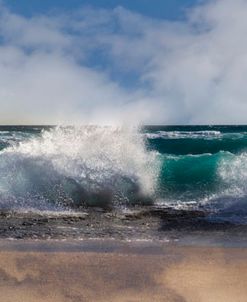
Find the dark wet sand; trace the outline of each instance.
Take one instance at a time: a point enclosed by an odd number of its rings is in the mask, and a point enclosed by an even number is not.
[[[124,301],[129,302],[139,301],[190,302],[247,302],[247,248],[196,247],[182,246],[172,244],[156,243],[119,243],[115,241],[104,243],[100,241],[85,244],[81,243],[52,242],[16,241],[12,242],[4,240],[0,241],[0,301],[7,302],[59,302],[99,301],[116,302]]]

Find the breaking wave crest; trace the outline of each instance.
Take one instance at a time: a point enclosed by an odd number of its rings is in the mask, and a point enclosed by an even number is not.
[[[222,215],[230,215],[247,216],[247,153],[243,152],[238,154],[234,154],[230,152],[222,151],[215,154],[187,155],[162,155],[162,166],[160,176],[160,195],[161,197],[159,202],[167,204],[171,203],[179,205],[193,204],[197,206],[201,206],[212,209],[219,215],[219,211]]]
[[[79,207],[85,205],[108,205],[112,205],[141,202],[147,202],[154,193],[159,172],[159,163],[156,152],[146,150],[143,138],[139,135],[137,130],[125,128],[88,126],[84,127],[59,127],[44,131],[38,136],[15,144],[1,151],[0,156],[0,194],[1,206],[9,208],[18,207],[48,209],[60,207]]]

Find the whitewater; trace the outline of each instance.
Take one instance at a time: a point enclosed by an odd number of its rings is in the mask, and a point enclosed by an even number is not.
[[[140,205],[144,206],[155,205],[160,207],[189,208],[193,207],[212,211],[212,219],[220,219],[243,223],[247,222],[247,126],[153,126],[137,128],[126,127],[94,126],[61,127],[25,126],[1,126],[0,131],[0,209],[43,211],[57,211],[80,210],[90,207],[110,208],[121,211]]]

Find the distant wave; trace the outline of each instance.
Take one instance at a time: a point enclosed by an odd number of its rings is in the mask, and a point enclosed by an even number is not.
[[[156,138],[171,139],[190,138],[190,139],[201,138],[209,138],[213,137],[213,138],[222,136],[222,133],[219,131],[214,131],[206,130],[204,131],[158,131],[154,133],[146,133],[145,136],[149,139],[158,139]]]
[[[145,133],[144,136],[149,140],[148,147],[161,153],[171,154],[178,155],[197,154],[212,153],[217,153],[221,151],[227,151],[233,153],[238,153],[243,151],[247,149],[247,132],[239,133],[223,133],[216,131],[205,131],[181,132],[176,131],[175,132],[167,132],[159,131],[154,133]]]

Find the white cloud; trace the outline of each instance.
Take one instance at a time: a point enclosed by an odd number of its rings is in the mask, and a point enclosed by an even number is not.
[[[0,47],[0,123],[56,123],[91,122],[110,123],[118,121],[157,123],[247,123],[247,86],[245,82],[247,75],[247,0],[217,0],[207,2],[196,7],[189,12],[186,20],[177,22],[151,19],[121,8],[112,10],[82,9],[69,15],[51,15],[28,18],[14,14],[1,6],[0,23],[1,42]],[[101,55],[109,63],[100,68],[95,68],[89,62],[91,51]],[[115,78],[114,74],[126,80],[134,74],[134,82],[131,88]]]
[[[72,27],[71,22],[62,16],[50,17],[34,17],[30,19],[15,15],[2,7],[2,12],[0,16],[0,30],[1,34],[0,57],[0,124],[11,123],[17,124],[22,123],[46,124],[65,123],[110,123],[135,121],[137,113],[141,108],[140,119],[150,116],[149,105],[140,91],[135,91],[130,93],[116,82],[112,81],[106,72],[93,69],[87,66],[84,60],[84,54],[88,48],[82,34],[69,33]],[[78,62],[82,60],[82,65]]]
[[[247,101],[247,86],[245,82],[247,75],[247,0],[219,0],[217,1],[208,1],[190,11],[186,20],[181,22],[158,21],[134,14],[120,8],[112,12],[112,18],[118,21],[118,32],[112,32],[111,28],[105,34],[100,33],[96,38],[99,44],[106,47],[119,70],[126,73],[126,69],[133,70],[139,73],[139,80],[143,87],[147,87],[145,94],[151,99],[153,106],[160,106],[159,116],[153,116],[152,122],[177,123],[246,123]]]

